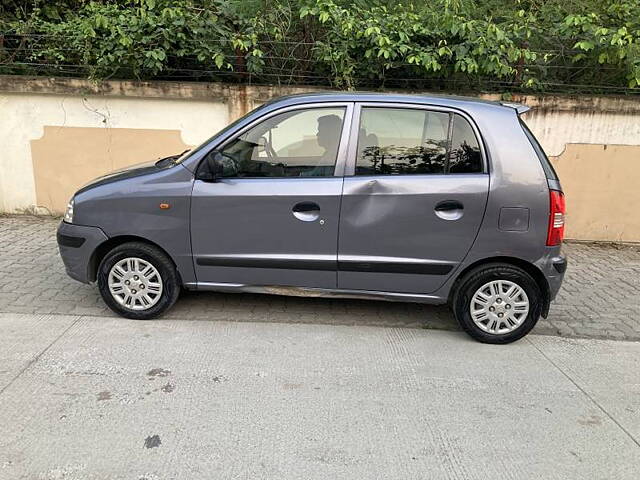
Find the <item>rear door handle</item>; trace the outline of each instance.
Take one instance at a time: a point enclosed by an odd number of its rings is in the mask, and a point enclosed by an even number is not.
[[[464,208],[463,204],[458,201],[454,200],[446,200],[440,202],[435,206],[434,210],[436,215],[440,218],[444,220],[458,220],[463,216],[464,212]]]
[[[302,221],[309,222],[314,221],[318,219],[320,215],[320,206],[314,202],[304,201],[306,202],[300,202],[294,205],[292,209],[293,215],[298,219]]]

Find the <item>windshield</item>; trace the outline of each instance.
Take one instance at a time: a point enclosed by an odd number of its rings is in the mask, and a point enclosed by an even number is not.
[[[251,111],[245,115],[239,118],[225,127],[194,148],[186,151],[175,160],[175,165],[183,162],[207,146],[213,140],[217,137],[222,135],[228,131],[234,128],[249,115],[255,113],[263,108],[268,104],[264,104]]]

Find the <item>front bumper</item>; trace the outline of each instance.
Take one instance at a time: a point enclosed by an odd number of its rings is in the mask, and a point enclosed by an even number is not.
[[[67,274],[72,278],[83,283],[90,283],[89,270],[90,262],[95,249],[108,238],[100,228],[70,224],[65,222],[61,222],[57,231],[57,240],[60,254],[64,263]]]

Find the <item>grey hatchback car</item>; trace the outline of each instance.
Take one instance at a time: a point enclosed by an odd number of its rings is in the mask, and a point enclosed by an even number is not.
[[[565,208],[561,185],[541,147],[519,116],[528,107],[468,98],[357,93],[294,95],[266,103],[189,152],[107,175],[80,189],[71,199],[57,235],[60,253],[69,276],[84,283],[96,282],[106,305],[124,317],[150,320],[172,307],[182,289],[362,298],[450,305],[463,330],[482,343],[509,343],[526,335],[547,312],[561,285],[567,262],[561,254]]]

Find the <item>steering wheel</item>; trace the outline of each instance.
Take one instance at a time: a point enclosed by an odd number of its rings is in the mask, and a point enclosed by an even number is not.
[[[272,162],[276,160],[278,156],[272,146],[270,141],[264,136],[262,136],[259,141],[261,146],[266,154],[268,159]]]

